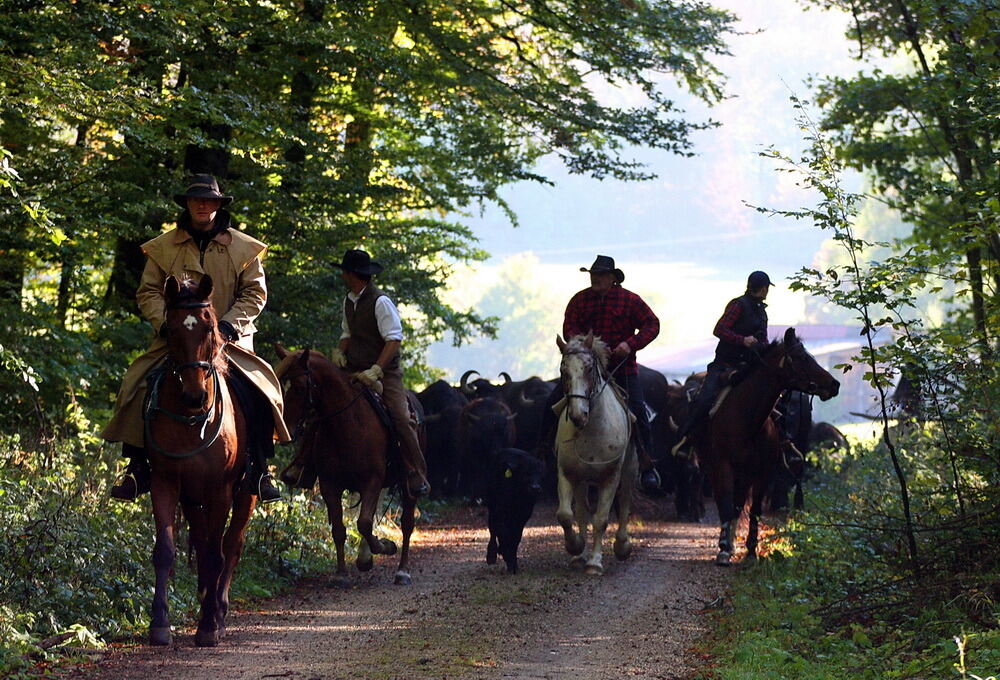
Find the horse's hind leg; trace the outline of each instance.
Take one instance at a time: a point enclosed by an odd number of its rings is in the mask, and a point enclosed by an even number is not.
[[[410,542],[415,523],[416,500],[409,497],[409,494],[402,494],[402,515],[401,519],[402,543],[399,562],[394,581],[396,585],[411,585],[411,580],[408,565]]]
[[[585,545],[585,539],[576,533],[573,523],[573,507],[574,489],[572,484],[560,469],[558,475],[558,488],[559,504],[557,512],[557,520],[563,529],[566,551],[573,556],[578,556],[583,553]]]
[[[752,501],[749,513],[749,524],[748,533],[746,541],[747,554],[745,559],[753,561],[757,559],[757,553],[759,526],[759,520],[761,513],[764,493],[763,491],[764,485],[762,480],[758,480],[759,483],[754,485],[752,496]]]
[[[161,646],[170,644],[171,638],[167,592],[170,571],[174,563],[176,551],[175,544],[175,522],[178,490],[153,481],[152,500],[155,529],[155,542],[152,557],[155,574],[155,586],[152,607],[152,615],[149,633],[149,644]]]
[[[361,502],[358,515],[357,524],[358,531],[363,540],[362,548],[359,552],[356,563],[359,571],[365,572],[370,570],[373,566],[373,554],[390,554],[395,551],[395,545],[388,541],[392,546],[392,550],[373,534],[375,513],[381,493],[381,479],[375,479],[361,494]]]
[[[225,634],[225,619],[228,613],[230,587],[234,573],[240,559],[245,542],[245,532],[250,520],[256,501],[256,497],[246,493],[241,493],[234,498],[232,515],[223,539],[224,564],[219,586],[219,610],[217,614],[217,621],[220,638]]]
[[[199,582],[205,585],[205,595],[201,604],[201,615],[195,637],[195,644],[200,647],[217,646],[219,639],[218,615],[220,604],[220,583],[224,565],[223,538],[227,520],[232,502],[232,498],[228,497],[213,499],[205,508],[205,517],[206,521],[202,546],[198,550],[198,557]]]
[[[628,531],[628,524],[631,512],[632,497],[634,486],[632,479],[633,474],[625,474],[619,485],[617,494],[615,499],[618,518],[618,524],[614,544],[614,553],[616,558],[621,561],[627,560],[631,555],[633,548]]]
[[[336,552],[336,569],[335,574],[338,579],[343,579],[347,574],[345,558],[345,547],[347,534],[343,518],[343,508],[342,503],[343,489],[328,483],[321,475],[320,480],[320,489],[327,507],[327,513]]]

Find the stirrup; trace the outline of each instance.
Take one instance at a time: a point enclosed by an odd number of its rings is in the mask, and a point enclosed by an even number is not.
[[[680,451],[683,446],[687,443],[688,439],[687,435],[684,435],[671,449],[671,455],[681,457]]]
[[[257,484],[256,495],[260,504],[267,504],[283,500],[279,490],[277,488],[274,483],[273,477],[269,473],[265,473],[260,476]],[[269,487],[278,495],[274,496],[265,496],[263,492],[265,484],[265,479],[270,481]]]

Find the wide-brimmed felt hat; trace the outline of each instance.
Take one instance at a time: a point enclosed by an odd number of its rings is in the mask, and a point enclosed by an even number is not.
[[[332,265],[347,271],[366,276],[370,276],[375,275],[383,271],[383,266],[376,262],[372,261],[370,255],[366,251],[358,249],[350,249],[345,252],[340,263],[333,262]]]
[[[624,281],[625,276],[621,269],[616,268],[614,259],[612,257],[603,255],[597,255],[595,260],[589,269],[584,267],[579,268],[581,272],[596,273],[606,273],[611,272],[615,275],[616,282],[620,284]]]
[[[767,286],[771,286],[775,285],[771,281],[766,273],[762,271],[754,271],[748,276],[747,285],[747,290],[755,290]]]
[[[212,175],[204,174],[198,174],[191,177],[188,181],[186,192],[173,195],[175,202],[183,208],[187,208],[187,199],[192,198],[208,198],[221,200],[223,207],[228,205],[233,201],[233,197],[221,193],[217,180]]]

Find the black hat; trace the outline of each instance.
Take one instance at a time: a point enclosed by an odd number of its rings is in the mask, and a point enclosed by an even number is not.
[[[765,286],[773,286],[773,284],[766,273],[762,271],[754,271],[748,276],[747,285],[747,290],[755,290]]]
[[[604,273],[613,272],[617,283],[623,283],[625,276],[621,269],[616,268],[614,260],[611,256],[598,255],[589,269],[583,267],[579,268],[581,272],[598,273]]]
[[[225,195],[220,192],[218,183],[212,175],[204,174],[198,174],[192,176],[188,181],[188,186],[185,192],[180,194],[175,194],[173,197],[177,204],[186,209],[188,198],[203,198],[218,199],[222,201],[222,206],[228,206],[232,201],[234,197]]]
[[[335,262],[331,264],[346,271],[365,276],[370,276],[375,275],[383,271],[383,266],[380,264],[371,260],[369,253],[363,250],[357,249],[350,249],[345,252],[341,263]]]

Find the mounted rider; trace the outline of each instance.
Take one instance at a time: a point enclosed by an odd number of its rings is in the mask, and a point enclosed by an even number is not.
[[[290,439],[283,421],[280,385],[269,364],[253,353],[254,322],[264,308],[267,294],[262,262],[268,246],[238,230],[226,207],[234,198],[223,194],[215,178],[208,174],[193,175],[185,192],[172,197],[182,209],[175,227],[140,246],[147,258],[136,296],[140,312],[151,324],[155,333],[149,349],[134,361],[125,374],[117,399],[113,417],[101,434],[105,440],[123,443],[122,457],[130,459],[123,478],[110,490],[113,498],[131,501],[150,490],[150,469],[144,440],[143,409],[149,373],[167,360],[164,284],[169,276],[197,281],[209,274],[214,285],[211,301],[218,317],[219,331],[227,341],[224,350],[230,366],[228,384],[244,410],[249,433],[248,467],[243,484],[264,503],[281,499],[269,473],[266,460],[274,455],[274,437],[286,442]]]
[[[773,283],[764,271],[754,271],[748,277],[745,294],[730,301],[712,333],[719,339],[714,360],[707,366],[707,373],[686,421],[682,425],[677,433],[679,440],[671,451],[676,454],[686,443],[688,435],[710,411],[720,393],[724,374],[754,361],[756,348],[767,343],[767,330],[768,320],[765,300]]]
[[[660,481],[652,460],[652,436],[636,359],[636,352],[644,348],[658,336],[660,327],[659,320],[639,295],[622,287],[625,276],[621,269],[616,268],[613,257],[598,255],[590,268],[581,267],[580,271],[590,273],[591,286],[576,293],[569,302],[564,313],[563,336],[567,341],[574,336],[592,332],[607,344],[612,354],[609,364],[614,380],[625,392],[629,408],[636,417],[637,447],[641,486],[647,490],[659,489]],[[558,385],[550,396],[542,417],[540,442],[536,448],[536,454],[545,455],[552,449],[558,420],[551,407],[564,397],[562,387]]]
[[[372,277],[383,271],[383,266],[372,260],[365,250],[352,249],[345,252],[341,262],[332,264],[341,270],[342,279],[349,289],[343,304],[342,330],[338,348],[332,351],[330,358],[334,364],[354,374],[356,380],[380,394],[394,425],[406,478],[406,490],[413,497],[425,496],[431,491],[426,476],[426,464],[410,414],[408,399],[402,380],[399,352],[403,338],[402,324],[399,313],[391,298],[372,283]],[[314,479],[308,459],[297,459],[282,474],[282,480],[294,485],[309,484]]]

